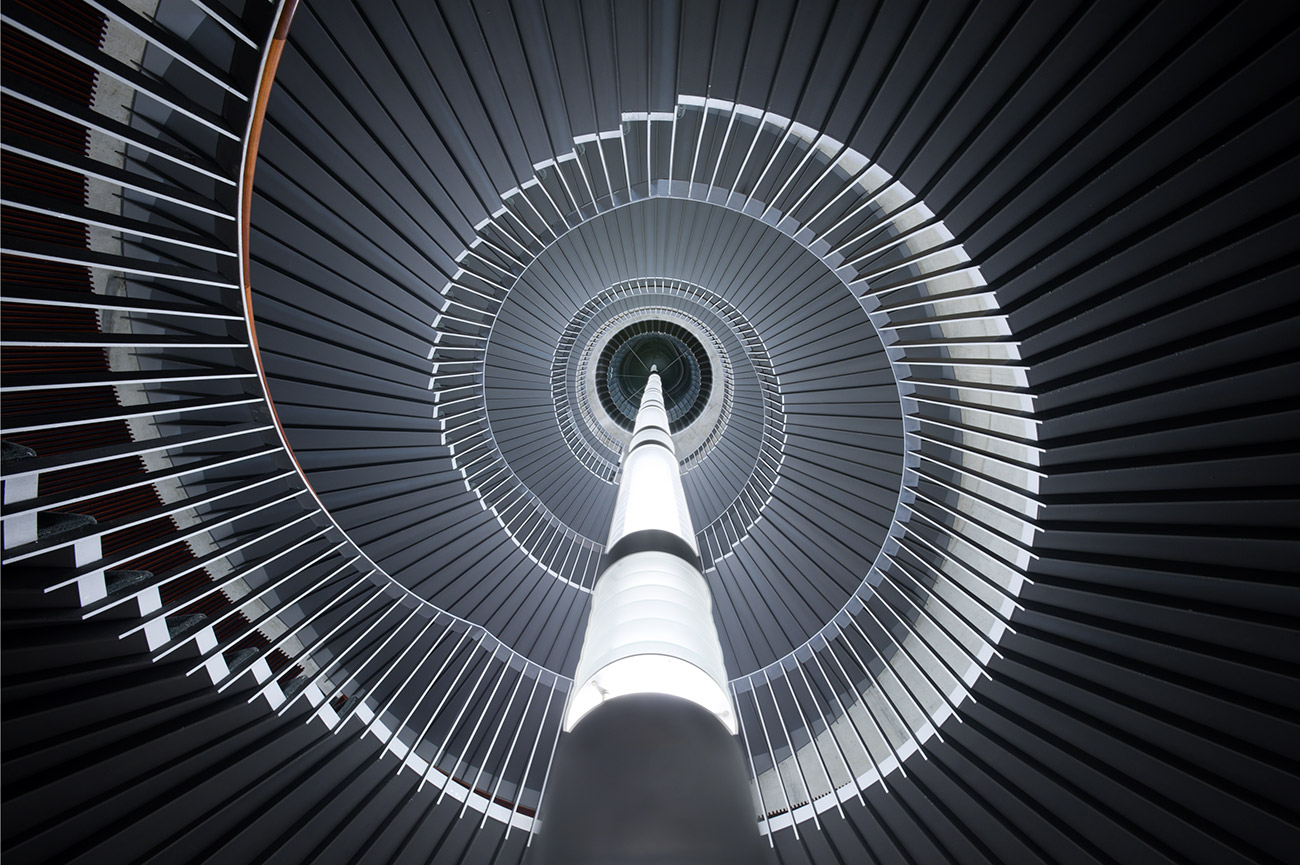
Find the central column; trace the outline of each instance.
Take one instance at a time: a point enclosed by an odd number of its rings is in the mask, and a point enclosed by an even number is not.
[[[652,367],[622,464],[618,495],[609,533],[603,571],[596,582],[584,641],[545,800],[534,862],[546,865],[689,863],[751,863],[768,861],[759,835],[742,754],[734,736],[737,722],[712,611],[711,593],[699,567],[699,557],[657,371]]]

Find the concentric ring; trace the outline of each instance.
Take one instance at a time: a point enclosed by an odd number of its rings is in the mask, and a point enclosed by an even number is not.
[[[599,557],[599,500],[572,483],[604,483],[574,453],[570,438],[529,436],[539,423],[564,425],[553,394],[560,335],[600,286],[639,280],[671,285],[670,296],[709,279],[705,270],[666,266],[691,257],[611,264],[591,256],[610,242],[625,249],[697,250],[696,237],[729,238],[783,277],[769,288],[746,283],[745,268],[732,268],[728,284],[708,288],[744,311],[771,362],[785,417],[754,416],[759,435],[780,443],[775,460],[760,455],[753,465],[771,489],[764,499],[744,489],[730,502],[718,502],[718,543],[709,569],[729,666],[746,672],[732,682],[742,721],[765,735],[748,739],[760,797],[775,778],[782,790],[800,748],[820,749],[836,725],[801,723],[793,675],[823,677],[827,687],[848,695],[837,723],[850,724],[863,745],[843,783],[861,789],[894,769],[953,713],[997,643],[1028,559],[1036,456],[1022,369],[995,300],[950,234],[908,191],[854,151],[787,120],[734,105],[684,98],[673,116],[627,115],[620,131],[577,140],[575,150],[503,196],[504,206],[485,221],[443,291],[429,355],[434,424],[466,491],[523,556],[522,571],[507,549],[492,554],[489,587],[454,596],[442,589],[429,598],[475,618],[490,592],[538,593],[556,576],[561,598],[590,586]],[[645,145],[657,128],[698,141],[709,127],[726,128],[710,183],[678,179],[670,151],[663,166]],[[810,787],[809,805],[793,804],[764,825],[812,818],[827,801]],[[558,457],[531,465],[508,453],[528,442]],[[721,462],[727,432],[685,480]],[[549,502],[586,504],[588,521],[562,516]],[[574,211],[560,206],[584,187],[592,196]],[[598,172],[630,184],[599,193]],[[552,465],[550,490],[528,473]],[[770,744],[774,717],[789,749]],[[465,568],[464,548],[449,547],[457,567]],[[651,159],[633,175],[633,154]],[[475,586],[471,560],[463,584]],[[641,187],[634,177],[664,177]],[[734,412],[725,429],[743,428]],[[490,613],[483,626],[499,632]]]
[[[625,158],[651,137],[655,123],[669,123],[691,135],[721,117],[727,129],[718,165],[743,166],[767,135],[771,160],[789,145],[787,181],[770,186],[763,169],[754,188],[739,196],[666,179],[660,192],[702,198],[770,224],[815,251],[845,285],[870,287],[859,299],[883,338],[908,417],[909,469],[884,547],[859,584],[829,622],[783,658],[736,681],[737,697],[751,692],[753,720],[766,728],[765,712],[785,716],[776,684],[805,664],[820,664],[843,651],[838,663],[856,662],[881,690],[858,693],[857,706],[868,714],[877,743],[865,747],[858,761],[857,787],[884,776],[952,714],[991,651],[1013,606],[1031,541],[1037,458],[1022,371],[993,297],[941,224],[899,184],[845,146],[788,121],[728,104],[683,99],[675,116],[630,115],[618,138],[597,136],[578,142],[586,148],[540,168],[536,182],[552,204],[575,186],[562,178],[568,169],[595,190],[594,178],[621,153],[604,145],[612,140]],[[482,226],[484,242],[500,247],[511,222],[533,233],[529,212],[543,212],[536,202],[522,210],[512,204],[530,185],[506,194],[507,206]],[[977,631],[974,644],[957,636],[927,607],[961,610],[959,618]],[[460,278],[448,284],[449,311],[470,301],[457,286],[472,279]],[[734,128],[736,147],[749,149],[744,160],[729,162],[725,152]],[[783,777],[772,750],[769,768],[754,763],[759,776]],[[785,214],[759,202],[768,194],[784,202]],[[843,184],[838,195],[812,194],[829,182]],[[811,806],[778,819],[810,819],[816,808]],[[882,601],[886,597],[907,598],[918,591],[927,603]],[[795,176],[815,178],[810,185],[790,187]],[[554,235],[559,242],[584,222]],[[743,567],[751,572],[757,563],[746,555]],[[871,709],[870,692],[884,699]],[[929,721],[909,721],[912,710]],[[793,744],[785,759],[797,761]]]
[[[651,319],[628,325],[613,335],[601,351],[596,370],[597,392],[601,404],[620,426],[629,431],[634,424],[640,391],[651,372],[658,372],[661,377],[667,414],[674,434],[688,426],[702,414],[711,394],[714,375],[708,354],[701,343],[689,330],[667,321]]]

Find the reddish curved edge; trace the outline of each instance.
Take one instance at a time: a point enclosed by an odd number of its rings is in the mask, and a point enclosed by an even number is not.
[[[257,90],[257,96],[250,124],[242,174],[241,201],[241,262],[246,320],[251,347],[255,355],[261,356],[253,310],[250,256],[250,238],[251,210],[254,176],[263,124],[279,62],[287,40],[288,31],[298,4],[298,0],[286,0],[270,43]],[[263,369],[258,361],[257,371],[273,421],[285,443],[285,450],[303,481],[315,496],[315,491],[292,449],[288,445],[283,426],[278,416]]]

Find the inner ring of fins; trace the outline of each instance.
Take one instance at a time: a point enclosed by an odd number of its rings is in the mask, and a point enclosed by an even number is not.
[[[611,418],[629,432],[633,429],[642,389],[652,368],[657,368],[661,379],[665,406],[673,432],[683,429],[696,419],[706,407],[712,388],[713,371],[705,348],[694,335],[678,324],[660,320],[649,320],[632,324],[615,334],[605,346],[598,360],[596,380],[598,397]]]

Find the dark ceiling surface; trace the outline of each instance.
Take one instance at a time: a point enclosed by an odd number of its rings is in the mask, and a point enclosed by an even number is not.
[[[571,666],[584,613],[581,592],[539,569],[466,487],[431,414],[430,361],[441,289],[503,195],[584,135],[620,128],[624,112],[673,112],[682,93],[761,107],[831,135],[882,165],[942,219],[997,293],[1033,394],[1041,475],[1031,564],[1009,625],[959,712],[889,777],[773,838],[782,863],[1292,863],[1300,846],[1300,591],[1296,584],[1300,400],[1298,12],[1291,2],[911,2],[307,3],[297,9],[262,140],[253,210],[254,310],[271,392],[296,454],[334,517],[399,581],[481,623],[545,665]],[[4,857],[15,862],[520,862],[527,836],[423,790],[354,725],[335,736],[300,704],[282,717],[249,703],[250,683],[220,693],[176,655],[151,664],[140,636],[118,640],[124,622],[81,621],[73,597],[32,591],[25,571],[4,580]],[[729,662],[744,672],[784,655],[825,622],[862,576],[832,541],[805,535],[807,563],[763,590],[747,584],[756,556],[724,558],[713,579]],[[620,278],[689,277],[734,299],[782,363],[806,341],[780,342],[785,312],[762,318],[699,252],[666,260],[672,273],[611,266],[572,290],[571,307]],[[848,552],[870,562],[898,498],[860,494],[862,522]],[[842,367],[869,380],[880,342],[855,303]],[[821,413],[813,379],[785,408],[815,438]],[[717,220],[745,221],[729,210],[664,198],[638,207],[717,209]],[[506,580],[486,599],[478,582],[485,571]],[[830,461],[814,453],[809,478],[830,477]]]

